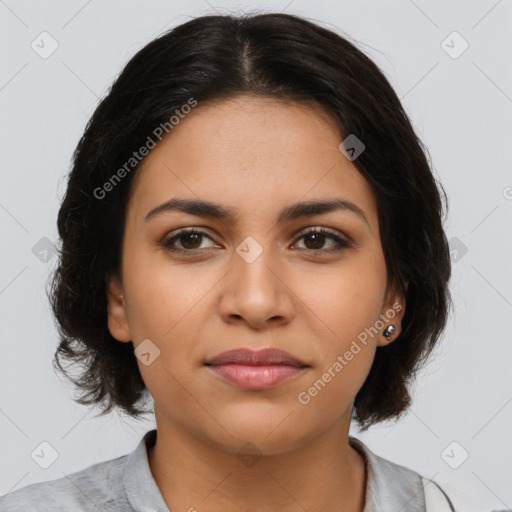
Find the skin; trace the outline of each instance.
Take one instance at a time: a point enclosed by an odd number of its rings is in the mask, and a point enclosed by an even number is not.
[[[342,136],[335,121],[319,107],[280,102],[274,99],[244,96],[194,108],[143,161],[134,180],[128,205],[120,277],[110,277],[108,292],[108,327],[119,342],[133,342],[135,347],[148,338],[161,352],[148,366],[137,360],[141,374],[155,402],[157,441],[148,456],[151,471],[168,507],[173,510],[224,511],[326,511],[363,512],[367,478],[362,457],[347,443],[354,398],[368,375],[377,347],[390,343],[398,336],[405,307],[404,297],[387,286],[387,274],[379,232],[377,205],[373,191],[354,165],[338,148]],[[204,366],[205,360],[225,351],[240,347],[284,349],[311,366],[289,381],[266,391],[247,391],[222,380]],[[298,402],[298,394],[309,389],[365,329],[373,325],[398,302],[403,307],[390,322],[397,329],[388,341],[380,330],[344,368],[306,406]],[[221,204],[239,215],[234,223],[170,210],[145,222],[147,212],[174,197],[207,200]],[[352,212],[340,210],[277,224],[278,211],[294,202],[343,198],[361,207],[369,224]],[[190,252],[184,255],[163,249],[161,243],[186,227],[196,227],[206,234],[198,239],[181,236],[173,244]],[[337,243],[328,236],[316,240],[303,235],[304,229],[324,227],[352,243],[352,247],[328,252]],[[250,264],[235,251],[248,235],[254,238],[264,251]],[[255,446],[261,456],[250,468],[236,455],[248,442]]]

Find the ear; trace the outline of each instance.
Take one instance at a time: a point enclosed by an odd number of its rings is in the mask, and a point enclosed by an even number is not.
[[[400,291],[395,287],[392,287],[388,289],[381,313],[380,318],[384,325],[380,330],[377,341],[377,346],[385,346],[393,342],[399,335],[402,329],[401,323],[405,312],[405,294]],[[391,325],[394,326],[394,333],[390,334],[389,339],[383,334],[386,328]],[[407,291],[409,282],[405,282],[405,291]]]
[[[124,342],[131,342],[131,336],[127,319],[125,299],[124,300],[122,286],[118,276],[113,275],[107,277],[107,302],[108,324],[108,328],[112,336],[119,341]]]

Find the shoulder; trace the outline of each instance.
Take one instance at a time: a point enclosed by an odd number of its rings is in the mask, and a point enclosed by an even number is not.
[[[427,512],[433,511],[445,512],[481,512],[485,510],[485,506],[479,499],[476,503],[474,496],[469,497],[467,491],[461,488],[445,484],[441,485],[433,480],[423,477],[424,488],[426,507]]]
[[[124,455],[118,458],[98,463],[79,471],[54,480],[31,484],[0,497],[0,512],[35,512],[82,511],[115,510],[130,510],[129,505],[124,501],[123,472],[128,455]]]
[[[405,512],[421,512],[433,510],[437,512],[454,510],[449,497],[439,484],[432,480],[428,480],[419,473],[409,468],[396,463],[379,456],[367,447],[362,441],[350,436],[349,444],[361,454],[366,463],[367,475],[366,504],[365,511],[394,512],[398,510]],[[436,503],[433,509],[431,503]]]

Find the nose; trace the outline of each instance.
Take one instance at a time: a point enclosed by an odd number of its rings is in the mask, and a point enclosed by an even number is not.
[[[293,319],[296,309],[296,299],[291,287],[293,283],[286,282],[286,273],[272,255],[270,250],[265,250],[253,261],[244,259],[237,254],[233,258],[231,270],[222,283],[223,288],[220,304],[220,313],[223,320],[228,323],[236,323],[245,322],[251,329],[262,329],[288,323]]]

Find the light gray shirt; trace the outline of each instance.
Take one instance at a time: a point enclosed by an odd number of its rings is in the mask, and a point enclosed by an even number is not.
[[[56,480],[31,484],[0,497],[0,512],[97,512],[101,511],[130,512],[169,512],[149,467],[147,454],[149,447],[154,445],[156,438],[156,429],[147,432],[133,452],[115,459],[101,462]],[[368,449],[360,440],[349,435],[349,444],[361,454],[366,463],[367,473],[366,499],[364,512],[425,512],[425,498],[422,477],[419,473],[378,456]]]

